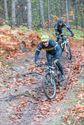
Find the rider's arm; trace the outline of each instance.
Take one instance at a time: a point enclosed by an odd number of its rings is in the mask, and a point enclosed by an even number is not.
[[[55,23],[54,28],[56,31],[57,27],[57,23]]]
[[[58,35],[59,35],[58,29],[57,26],[58,28],[58,23],[55,23],[54,27],[55,31],[55,34]]]
[[[37,47],[35,54],[35,63],[39,62],[38,61],[39,55],[42,48],[42,44],[40,43]]]
[[[74,34],[70,28],[70,27],[65,24],[64,23],[65,26],[71,34],[71,36],[74,36]]]

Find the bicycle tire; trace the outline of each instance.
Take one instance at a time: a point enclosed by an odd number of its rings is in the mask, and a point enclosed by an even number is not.
[[[71,49],[69,44],[67,42],[66,46],[68,53],[67,51],[67,56],[70,61],[72,58],[72,54]]]
[[[45,95],[46,95],[47,99],[51,100],[52,99],[56,97],[56,81],[54,75],[52,73],[48,73],[44,76],[44,78],[43,78],[43,90],[44,90]],[[49,87],[50,87],[50,90],[49,90]],[[48,91],[50,91],[50,93]],[[48,91],[47,91],[48,88]],[[49,83],[49,82],[51,82]],[[50,79],[49,78],[50,78]],[[50,81],[49,81],[50,80]],[[47,88],[46,88],[47,87]],[[53,87],[53,88],[52,88]],[[53,90],[52,90],[53,89]],[[51,95],[50,95],[51,94]]]

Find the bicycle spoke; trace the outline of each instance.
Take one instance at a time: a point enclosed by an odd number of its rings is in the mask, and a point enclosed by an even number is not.
[[[54,77],[50,74],[48,74],[45,76],[44,85],[44,90],[45,94],[49,100],[50,99],[51,99],[55,97],[56,95],[56,85]]]

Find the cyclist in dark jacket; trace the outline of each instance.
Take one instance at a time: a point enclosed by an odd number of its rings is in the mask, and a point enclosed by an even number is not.
[[[50,37],[48,35],[44,35],[41,37],[41,41],[37,47],[35,55],[35,62],[38,66],[38,62],[40,51],[43,49],[47,50],[46,51],[46,56],[48,65],[52,66],[52,58],[55,58],[56,59],[56,63],[62,75],[62,80],[64,80],[65,79],[64,74],[63,68],[59,60],[60,60],[60,59],[62,52],[62,51],[58,43],[57,42],[53,42],[55,41],[48,38]]]
[[[54,27],[57,38],[56,42],[57,41],[58,42],[60,38],[61,35],[62,39],[62,43],[65,39],[63,33],[63,28],[66,27],[71,34],[72,38],[74,35],[70,28],[65,24],[61,18],[60,17],[56,23],[55,23]]]

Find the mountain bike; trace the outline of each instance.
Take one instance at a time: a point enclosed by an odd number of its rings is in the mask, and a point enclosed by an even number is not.
[[[56,97],[57,87],[57,85],[59,89],[60,83],[61,82],[63,82],[61,80],[62,76],[60,71],[59,70],[57,65],[56,64],[56,60],[53,61],[53,66],[47,66],[45,67],[45,71],[42,82],[44,92],[47,98],[51,100],[52,99]]]
[[[25,73],[27,74],[22,74],[22,76],[27,77],[25,76],[29,77],[27,76],[31,75],[36,77],[39,76],[39,77],[42,81],[42,86],[45,94],[48,100],[49,99],[50,100],[56,97],[57,89],[60,89],[60,85],[62,85],[62,76],[61,72],[60,72],[58,67],[56,63],[58,60],[52,59],[52,66],[48,66],[47,64],[40,64],[36,67],[39,67],[43,69],[43,71],[42,69],[43,73],[31,72]]]

